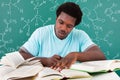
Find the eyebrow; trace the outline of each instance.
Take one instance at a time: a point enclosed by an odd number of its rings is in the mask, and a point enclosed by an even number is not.
[[[60,21],[64,22],[64,20],[60,19],[57,20]],[[67,24],[69,25],[74,27],[75,26],[71,24]]]

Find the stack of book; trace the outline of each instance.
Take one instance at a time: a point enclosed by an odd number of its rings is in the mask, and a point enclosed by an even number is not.
[[[120,60],[104,60],[94,61],[90,61],[78,63],[73,64],[70,68],[71,69],[64,69],[61,71],[60,72],[56,70],[52,69],[49,67],[44,67],[39,60],[34,60],[34,56],[33,58],[28,58],[30,59],[24,60],[24,59],[20,54],[20,53],[16,51],[16,52],[7,53],[5,56],[3,56],[0,62],[0,80],[9,80],[7,79],[12,80],[60,80],[65,79],[63,80],[70,79],[87,80],[91,80],[92,76],[91,73],[99,73],[104,72],[104,73],[112,71],[120,70]]]

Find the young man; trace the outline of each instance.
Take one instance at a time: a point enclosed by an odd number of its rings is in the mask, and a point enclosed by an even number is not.
[[[81,30],[75,29],[75,26],[79,24],[81,21],[82,17],[82,13],[80,7],[76,4],[72,2],[66,2],[59,6],[56,12],[57,17],[56,20],[56,24],[54,25],[50,25],[42,27],[39,28],[35,30],[27,42],[21,47],[19,51],[22,56],[26,59],[34,56],[41,61],[44,66],[48,66],[58,70],[60,70],[64,68],[68,68],[74,63],[77,61],[84,62],[82,61],[98,60],[102,60],[106,58],[99,48],[89,37],[85,32]]]

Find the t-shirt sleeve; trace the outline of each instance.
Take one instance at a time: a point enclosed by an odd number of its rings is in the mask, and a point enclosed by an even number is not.
[[[82,40],[81,47],[81,52],[82,52],[94,45],[96,45],[91,39],[86,32],[82,31],[82,35],[81,36]]]
[[[23,44],[22,48],[26,48],[24,49],[26,50],[34,56],[37,56],[39,48],[39,43],[38,45],[39,41],[38,39],[40,36],[39,35],[40,33],[37,28],[32,34],[31,36],[28,40],[28,41]]]

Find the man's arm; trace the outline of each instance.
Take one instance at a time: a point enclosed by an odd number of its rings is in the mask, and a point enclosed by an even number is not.
[[[82,62],[87,61],[100,60],[105,60],[107,58],[105,56],[98,46],[95,45],[87,49],[83,52],[80,53],[82,54],[77,54],[77,61],[81,61]]]
[[[34,57],[34,56],[30,54],[30,53],[26,51],[21,48],[20,47],[19,52],[23,57],[24,59],[28,59],[29,58]]]
[[[59,55],[53,55],[53,56],[49,58],[45,57],[36,57],[35,60],[40,60],[40,61],[43,65],[44,66],[50,67],[51,66],[57,63],[61,58]],[[29,53],[30,52],[24,51],[21,47],[19,51],[19,53],[24,57],[22,58],[27,59],[33,57],[35,57]]]
[[[102,60],[105,60],[106,59],[104,55],[100,49],[99,47],[94,45],[94,46],[91,47],[87,49],[83,52],[72,52],[67,55],[56,64],[57,65],[52,66],[52,68],[60,70],[67,67],[68,68],[74,63],[77,61],[83,62],[86,61]]]

